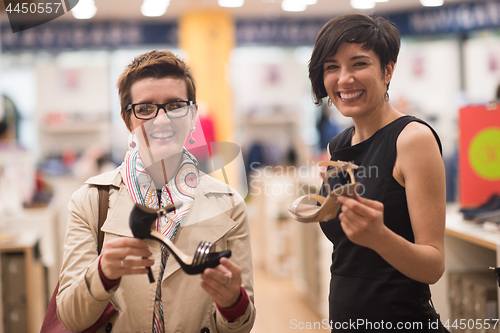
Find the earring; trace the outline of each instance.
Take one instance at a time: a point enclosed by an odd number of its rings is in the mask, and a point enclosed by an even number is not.
[[[331,107],[333,103],[332,102],[329,96],[328,99],[327,103],[328,107]]]
[[[384,101],[387,102],[389,101],[389,95],[387,90],[384,96]]]
[[[196,129],[196,128],[194,125],[193,127],[190,131],[190,137],[189,141],[188,141],[190,145],[194,145],[195,143],[195,139],[193,137],[193,133]]]
[[[128,144],[131,150],[133,150],[137,145],[137,140],[135,134],[130,133],[129,136],[128,140]]]

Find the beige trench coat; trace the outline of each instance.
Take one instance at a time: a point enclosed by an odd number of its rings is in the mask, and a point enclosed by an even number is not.
[[[110,194],[108,216],[102,228],[105,234],[104,242],[120,237],[133,237],[129,225],[129,215],[134,204],[122,180],[118,169],[89,179],[86,184],[74,193],[68,206],[70,213],[67,227],[57,304],[58,315],[64,325],[77,332],[84,330],[98,319],[110,300],[119,311],[99,332],[131,332],[135,333],[152,331],[154,301],[157,283],[149,283],[147,275],[123,276],[118,286],[109,291],[105,290],[99,276],[97,250],[98,191],[94,185],[110,185]],[[239,333],[251,331],[255,318],[250,232],[246,208],[241,196],[228,186],[204,174],[200,181],[193,207],[177,231],[174,242],[183,252],[192,255],[201,240],[210,241],[216,244],[216,250],[232,249],[232,261],[240,266],[244,287],[250,299],[250,303],[244,315],[230,323],[223,318],[212,299],[200,286],[201,280],[199,275],[186,275],[172,255],[168,259],[162,282],[162,294],[165,323],[165,333],[230,332]],[[160,266],[160,243],[153,240],[147,241],[155,263],[152,267],[153,275],[158,278]]]

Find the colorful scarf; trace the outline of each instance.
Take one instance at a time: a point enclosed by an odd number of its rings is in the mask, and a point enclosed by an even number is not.
[[[156,229],[170,239],[172,239],[178,226],[189,211],[193,203],[197,186],[200,180],[198,169],[198,162],[188,151],[184,149],[182,156],[180,165],[174,177],[165,184],[161,190],[161,208],[176,202],[181,202],[182,206],[179,210],[168,214],[157,220],[156,225]],[[152,179],[147,172],[142,162],[137,149],[135,149],[126,155],[122,169],[122,177],[132,199],[136,203],[155,209],[159,208],[158,192]]]
[[[180,209],[163,216],[156,221],[156,230],[161,232],[165,236],[172,240],[174,237],[178,227],[180,225],[192,206],[194,201],[196,189],[200,181],[198,163],[196,159],[184,148],[180,165],[174,177],[165,184],[162,189],[157,190],[152,179],[147,172],[140,158],[137,147],[126,155],[121,172],[124,183],[131,197],[134,202],[155,209],[169,205],[175,202],[181,202],[182,205]],[[161,296],[161,282],[168,257],[168,252],[163,243],[161,247],[162,258],[157,286],[153,320],[153,333],[159,333],[164,332],[164,320]],[[159,193],[161,194],[159,201]]]

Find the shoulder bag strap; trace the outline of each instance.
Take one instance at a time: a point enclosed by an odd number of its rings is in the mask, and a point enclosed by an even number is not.
[[[59,282],[58,282],[51,297],[45,317],[41,329],[40,333],[53,333],[57,332],[64,333],[72,333],[67,329],[66,329],[60,321],[57,315],[57,310],[56,297],[59,287]],[[98,226],[98,252],[100,255],[103,243],[104,233],[100,230],[106,218],[109,205],[109,186],[100,185],[98,186],[99,202],[99,206],[98,213],[99,217]],[[110,302],[105,310],[97,322],[93,326],[83,332],[95,332],[109,320],[117,311]]]
[[[106,219],[109,206],[109,186],[105,185],[97,185],[98,191],[99,202],[98,215],[98,235],[97,239],[98,247],[98,255],[100,254],[102,249],[104,236],[104,232],[101,229],[103,224]]]

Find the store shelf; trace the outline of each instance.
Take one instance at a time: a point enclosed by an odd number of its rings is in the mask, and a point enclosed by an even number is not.
[[[460,213],[456,212],[450,212],[447,214],[446,229],[446,234],[483,247],[492,250],[497,251],[498,247],[500,244],[500,232],[498,233],[485,229],[482,225],[464,221]]]
[[[72,123],[52,125],[46,125],[40,127],[41,132],[48,134],[76,134],[89,133],[100,132],[108,128],[108,123],[102,122],[82,122],[80,123]]]
[[[494,273],[488,268],[494,266],[500,266],[500,232],[490,229],[485,229],[485,225],[477,224],[464,220],[457,205],[451,205],[447,207],[446,223],[445,252],[445,272],[439,281],[431,287],[433,302],[443,322],[453,319],[452,305],[450,299],[452,295],[450,288],[453,288],[453,275],[457,273],[461,274],[476,273],[481,272],[487,275],[491,271],[491,278],[494,282]],[[500,293],[497,293],[497,299],[500,299]],[[469,317],[463,319],[475,319]],[[499,317],[500,311],[497,309]]]
[[[91,147],[99,147],[104,151],[109,151],[111,146],[111,126],[110,122],[105,120],[97,121],[82,120],[82,121],[73,120],[66,122],[47,124],[43,124],[39,126],[39,139],[40,159],[44,160],[48,158],[61,156],[64,152],[69,150],[81,154]]]
[[[46,308],[45,279],[43,267],[37,257],[39,239],[37,234],[32,232],[24,232],[19,234],[17,238],[9,242],[0,243],[1,289],[3,307],[1,310],[3,320],[0,324],[0,332],[32,333],[39,332],[43,319]]]
[[[251,115],[246,117],[244,123],[245,126],[253,126],[257,125],[260,126],[264,125],[265,126],[288,125],[294,125],[298,122],[296,116],[290,114],[286,114],[280,113],[281,114],[276,114],[254,115],[256,116]]]
[[[297,222],[290,217],[287,210],[294,199],[301,195],[317,193],[321,182],[319,177],[310,178],[305,176],[277,172],[276,174],[262,172],[252,180],[252,188],[256,191],[251,201],[256,208],[255,215],[251,220],[253,240],[254,241],[253,254],[255,265],[270,275],[279,278],[291,278],[296,291],[300,294],[303,302],[321,318],[328,318],[328,296],[330,284],[330,271],[332,244],[322,233],[317,223],[306,224]],[[309,175],[313,172],[304,172],[304,175]]]

